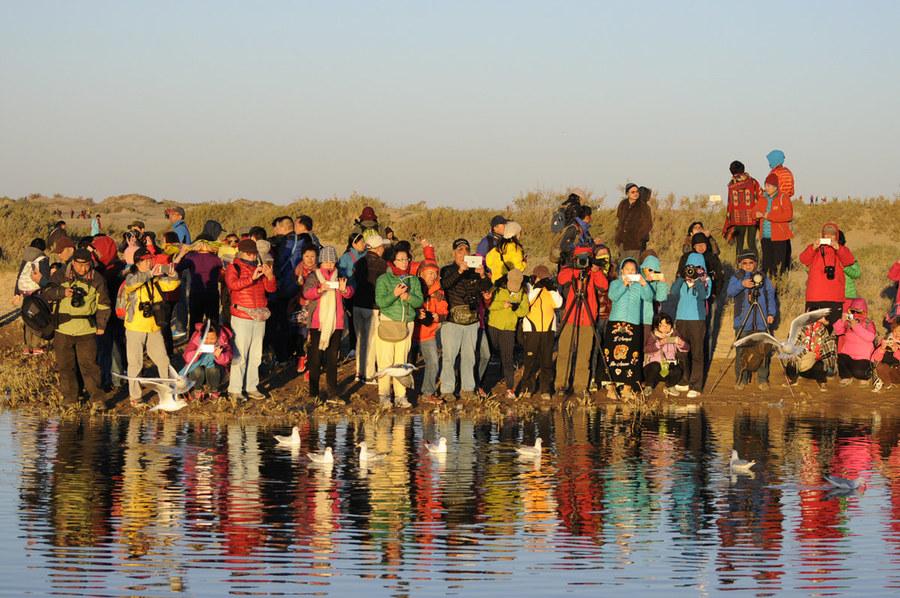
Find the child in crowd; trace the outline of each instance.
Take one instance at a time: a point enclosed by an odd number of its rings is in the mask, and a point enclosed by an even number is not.
[[[818,320],[803,327],[798,334],[795,343],[802,348],[802,353],[794,360],[782,362],[791,385],[797,385],[799,376],[815,380],[821,392],[827,391],[826,382],[827,376],[837,368],[836,345],[835,339],[829,330],[827,317],[823,317]]]
[[[694,251],[693,243],[694,235],[699,233],[704,235],[707,239],[710,251],[717,256],[721,253],[718,244],[712,236],[710,232],[701,221],[695,221],[688,227],[686,235],[683,241],[682,250],[683,254],[688,254]]]
[[[838,370],[841,386],[848,386],[854,378],[859,380],[861,386],[867,385],[871,376],[871,359],[874,349],[874,342],[876,335],[875,324],[868,317],[867,302],[861,298],[851,299],[848,308],[843,317],[834,326],[834,333],[838,340]]]
[[[424,300],[416,318],[413,339],[414,344],[422,354],[424,362],[424,372],[420,389],[420,401],[436,403],[441,402],[437,395],[437,388],[436,384],[439,368],[439,358],[437,344],[437,337],[442,321],[447,317],[449,310],[445,296],[440,283],[439,267],[434,261],[425,261],[419,267],[418,272]]]
[[[703,390],[705,362],[705,342],[707,302],[712,290],[712,282],[706,273],[706,262],[700,253],[691,253],[686,261],[685,268],[680,272],[672,288],[673,295],[677,298],[676,325],[679,335],[686,340],[690,348],[690,361],[686,365],[682,383],[675,388],[680,392],[687,391],[687,398],[697,398]]]
[[[232,333],[227,329],[211,322],[208,332],[203,336],[206,325],[202,322],[196,322],[195,330],[185,348],[183,355],[185,366],[180,373],[187,377],[195,383],[192,393],[192,398],[199,400],[206,395],[213,399],[219,398],[221,389],[228,372],[233,355],[233,348],[231,342]]]
[[[688,344],[675,332],[673,320],[668,314],[661,312],[654,317],[650,333],[645,339],[644,348],[644,373],[645,381],[644,394],[648,397],[660,382],[665,382],[664,396],[679,396],[679,392],[674,387],[680,381],[683,374],[678,353],[686,353],[689,349]]]
[[[890,332],[887,337],[881,340],[872,357],[872,362],[877,373],[877,380],[872,392],[879,392],[883,389],[890,389],[896,385],[900,385],[900,317],[891,321]]]

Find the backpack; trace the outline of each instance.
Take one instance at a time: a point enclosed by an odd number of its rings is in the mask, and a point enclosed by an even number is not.
[[[46,256],[42,255],[32,261],[27,261],[23,263],[16,280],[16,291],[23,293],[32,293],[40,289],[40,286],[32,280],[31,275],[34,270],[38,268],[40,261],[44,259],[50,259]]]
[[[21,309],[21,315],[24,323],[39,335],[43,340],[49,340],[53,338],[56,325],[59,303],[56,303],[52,309],[50,305],[40,294],[34,293],[23,298]]]
[[[552,216],[550,229],[552,234],[561,233],[566,226],[565,208],[561,207],[554,212]]]
[[[561,244],[564,238],[571,227],[578,227],[577,223],[573,222],[568,225],[563,226],[562,230],[556,231],[551,240],[549,255],[549,262],[559,265],[562,257],[562,249]],[[551,230],[553,230],[553,225],[551,225]]]

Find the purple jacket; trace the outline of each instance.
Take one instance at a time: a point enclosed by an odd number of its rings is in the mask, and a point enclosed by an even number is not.
[[[191,274],[191,292],[217,292],[223,266],[222,260],[216,254],[191,251],[185,255],[176,268],[179,273],[187,269]]]
[[[644,341],[644,365],[655,362],[660,363],[664,357],[668,362],[672,362],[676,361],[678,352],[686,352],[690,349],[688,343],[679,336],[673,333],[669,338],[677,340],[675,343],[660,343],[660,339],[651,332]]]

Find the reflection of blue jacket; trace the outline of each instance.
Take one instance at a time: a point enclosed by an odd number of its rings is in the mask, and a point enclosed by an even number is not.
[[[661,281],[648,281],[648,285],[653,291],[652,301],[648,301],[644,302],[643,307],[642,324],[652,324],[655,313],[654,301],[661,303],[666,301],[669,291],[669,286],[667,282]],[[645,258],[640,267],[642,273],[649,268],[655,272],[661,272],[661,267],[659,259],[651,255]]]
[[[735,329],[740,328],[750,306],[748,289],[743,288],[742,281],[751,277],[752,274],[739,269],[730,279],[727,289],[727,297],[735,299],[734,319],[733,324]],[[768,277],[764,275],[763,285],[759,292],[758,302],[765,316],[777,316],[777,305],[774,287]],[[768,326],[755,308],[753,314],[748,320],[743,331],[766,331]]]
[[[695,280],[693,286],[689,286],[683,278],[679,276],[672,287],[672,292],[677,298],[676,320],[689,321],[705,320],[707,311],[706,302],[711,295],[712,281],[708,278],[699,279]],[[701,254],[691,253],[686,261],[686,265],[705,267],[705,261]]]

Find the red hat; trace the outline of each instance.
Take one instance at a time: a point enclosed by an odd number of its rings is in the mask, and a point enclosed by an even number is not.
[[[771,173],[766,177],[765,181],[765,185],[772,185],[776,187],[780,186],[779,185],[779,181],[777,175],[773,173]]]
[[[373,208],[367,205],[362,211],[359,218],[360,221],[377,221],[377,217]]]

